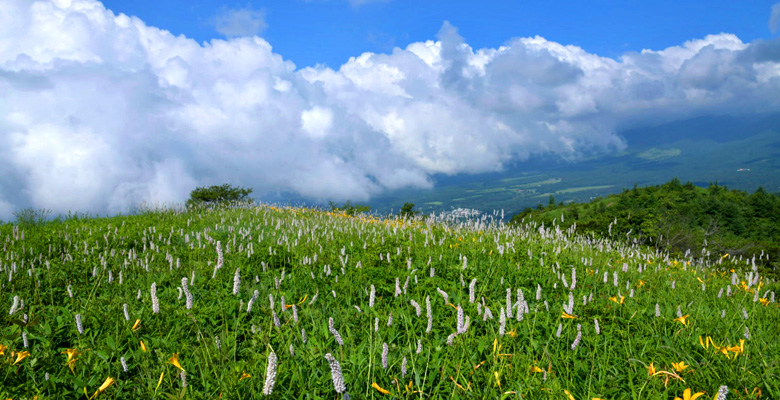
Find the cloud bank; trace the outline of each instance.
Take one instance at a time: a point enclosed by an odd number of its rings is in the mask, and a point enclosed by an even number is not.
[[[337,70],[321,66],[297,68],[260,37],[239,37],[202,44],[145,24],[142,20],[106,10],[100,2],[89,0],[6,0],[0,8],[0,157],[0,218],[9,219],[13,210],[26,207],[106,213],[124,212],[141,201],[165,202],[184,201],[195,186],[228,182],[254,188],[256,193],[289,191],[314,199],[363,201],[384,191],[404,187],[431,187],[431,175],[496,171],[513,162],[542,155],[574,160],[584,155],[617,150],[626,145],[614,134],[616,127],[715,113],[745,114],[780,110],[780,40],[744,43],[734,35],[721,33],[665,49],[628,53],[616,60],[536,37],[511,39],[499,48],[474,49],[446,22],[435,40],[414,43],[386,54],[365,53],[351,59]]]

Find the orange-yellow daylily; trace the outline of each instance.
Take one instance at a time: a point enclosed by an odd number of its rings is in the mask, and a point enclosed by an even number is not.
[[[537,373],[541,373],[544,372],[543,369],[542,369],[537,366],[531,366],[530,368],[531,372]]]
[[[13,365],[15,365],[21,361],[26,358],[30,355],[29,351],[24,351],[16,353],[16,359]]]
[[[112,385],[115,381],[112,377],[108,377],[104,382],[90,398],[91,399],[95,398],[96,397],[105,390]]]
[[[178,368],[183,371],[185,371],[183,367],[181,365],[178,359],[178,353],[173,353],[173,354],[169,361],[170,361],[170,363]]]
[[[617,296],[613,296],[608,299],[614,302],[619,304],[623,304],[625,299],[625,296],[622,296],[621,294],[620,299],[618,302]]]
[[[136,331],[139,329],[140,329],[140,324],[141,320],[139,319],[137,319],[131,329],[135,332]]]
[[[239,378],[239,382],[245,379],[250,378],[252,376],[244,371],[243,371],[241,377]]]
[[[0,344],[0,355],[4,355],[6,353],[4,353],[5,351],[8,347],[2,344]]]
[[[638,282],[636,287],[638,288],[643,286],[646,282],[646,281],[640,279]]]
[[[158,381],[157,387],[156,385],[155,391],[157,391],[161,385],[163,380],[164,375],[164,371],[162,371]]]
[[[759,301],[760,301],[762,305],[767,306],[768,306],[769,303],[769,299],[767,298],[760,298]]]
[[[653,375],[656,373],[656,368],[655,370],[654,364],[652,361],[648,367],[647,366],[648,371],[648,375],[652,376]]]
[[[674,319],[675,322],[679,322],[683,324],[684,326],[688,326],[687,317],[688,319],[689,315],[685,315]]]
[[[494,374],[497,386],[498,386],[500,390],[501,387],[501,384],[498,371],[494,371]]]
[[[682,371],[689,367],[689,365],[685,365],[685,361],[681,361],[677,363],[672,363],[673,368],[678,372],[684,372]]]
[[[63,354],[67,354],[68,358],[67,360],[67,364],[71,371],[71,372],[75,374],[74,370],[75,366],[76,359],[75,356],[79,354],[81,354],[74,348],[70,349],[65,350],[67,351],[60,352]]]
[[[453,376],[450,376],[451,381],[462,390],[466,391],[467,389],[465,388],[456,381]]]
[[[575,400],[575,399],[568,390],[564,390],[564,393],[568,396],[568,400]]]
[[[740,339],[740,344],[741,345],[737,346],[724,347],[720,349],[722,353],[724,353],[728,358],[729,354],[726,352],[734,352],[735,357],[740,354],[744,353],[744,339]]]
[[[577,316],[569,314],[564,311],[562,311],[561,318],[571,319],[575,319],[578,318]]]
[[[694,400],[701,396],[705,395],[704,394],[703,392],[698,392],[692,395],[691,393],[691,389],[687,388],[684,392],[682,398],[678,397],[675,397],[675,400]]]
[[[147,350],[145,345],[143,341],[141,339],[140,344],[140,346],[142,350],[142,351],[146,352]]]
[[[377,390],[378,391],[384,394],[392,394],[391,392],[385,389],[380,386],[375,382],[373,382],[371,386]]]

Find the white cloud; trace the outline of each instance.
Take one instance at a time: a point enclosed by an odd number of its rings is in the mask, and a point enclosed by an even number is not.
[[[329,109],[317,106],[316,106],[311,109],[305,110],[301,113],[301,123],[304,131],[314,138],[323,138],[327,135],[333,124],[333,112]]]
[[[219,33],[227,38],[258,35],[267,28],[264,11],[247,8],[232,9],[224,8],[215,18],[215,30]]]
[[[614,133],[616,128],[713,113],[748,114],[780,110],[780,39],[747,43],[730,34],[711,35],[665,49],[628,53],[616,60],[536,37],[512,39],[499,48],[472,49],[452,25],[444,24],[436,40],[409,44],[388,54],[358,54],[336,70],[321,66],[299,69],[274,52],[269,43],[253,35],[202,43],[149,26],[137,18],[114,14],[94,0],[49,1],[6,0],[0,16],[0,124],[0,218],[9,218],[14,210],[29,206],[64,211],[119,212],[141,202],[162,203],[185,200],[195,185],[230,183],[254,188],[258,194],[289,190],[311,198],[363,201],[386,190],[407,187],[431,187],[431,175],[495,171],[512,162],[541,154],[568,159],[622,148],[624,144]]]

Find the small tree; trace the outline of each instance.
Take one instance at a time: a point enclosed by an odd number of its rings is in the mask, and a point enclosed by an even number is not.
[[[229,184],[215,185],[207,187],[198,187],[191,192],[190,199],[185,203],[189,207],[199,205],[213,205],[225,202],[229,202],[246,201],[249,195],[254,190],[246,188],[236,187]]]
[[[417,211],[413,210],[416,204],[408,202],[405,202],[403,206],[401,208],[399,213],[402,218],[411,218],[419,214],[419,211]]]

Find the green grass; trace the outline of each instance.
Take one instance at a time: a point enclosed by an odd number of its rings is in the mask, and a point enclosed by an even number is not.
[[[678,156],[683,152],[679,149],[675,148],[665,149],[652,148],[638,154],[637,155],[638,158],[651,161],[661,160]]]
[[[373,382],[400,398],[457,398],[566,399],[565,389],[576,399],[669,399],[690,388],[712,397],[721,384],[733,389],[728,399],[747,399],[757,387],[765,398],[779,398],[780,349],[777,342],[778,303],[753,302],[755,287],[731,286],[731,296],[717,294],[730,284],[731,268],[745,281],[746,262],[724,257],[717,265],[669,259],[658,252],[624,243],[592,239],[550,227],[528,226],[512,228],[486,220],[455,224],[426,220],[404,221],[327,213],[314,210],[262,206],[194,212],[163,211],[115,218],[75,219],[22,228],[6,225],[0,227],[4,247],[0,270],[0,345],[0,397],[18,399],[88,398],[109,376],[117,381],[96,398],[137,399],[245,399],[261,397],[270,351],[279,358],[272,398],[337,399],[325,353],[332,353],[340,362],[347,389],[352,399],[392,397],[372,388]],[[513,304],[522,288],[530,313],[506,321],[505,335],[500,335],[499,318],[509,288]],[[741,354],[700,347],[699,336],[710,337],[719,345],[738,345],[748,327],[750,335]],[[457,330],[458,305],[470,319],[470,326],[448,345],[447,337]],[[672,363],[691,365],[666,383],[664,374],[648,376],[650,362],[659,371],[674,372]],[[189,310],[179,292],[184,276],[189,280],[194,306]],[[175,352],[186,372],[187,387],[183,389],[178,369],[169,361]],[[560,318],[571,292],[576,319]],[[214,277],[217,241],[221,243],[225,261]],[[161,312],[153,313],[150,288],[155,282]],[[495,317],[484,322],[477,309],[483,301]],[[329,317],[345,342],[341,347],[328,329]],[[777,290],[777,283],[760,278],[761,292]],[[72,373],[67,364],[66,349],[78,351]],[[432,330],[427,332],[426,297],[432,305]],[[578,282],[572,291],[564,287],[575,267]],[[14,295],[24,301],[24,307],[10,316]],[[675,321],[677,306],[688,316],[687,325]],[[471,279],[476,279],[476,303],[469,302]],[[387,369],[382,367],[381,355],[386,342],[389,352]],[[259,293],[250,314],[246,306],[256,289]],[[235,271],[241,276],[239,292],[233,295]],[[282,297],[287,305],[296,304],[297,322],[291,309],[282,310]],[[82,317],[84,332],[78,333],[74,317]],[[371,286],[376,290],[376,305],[369,307]],[[571,350],[580,324],[582,341]],[[418,317],[411,300],[421,304],[422,314]],[[269,294],[280,322],[275,326]],[[129,319],[123,316],[123,303],[128,305]],[[594,318],[600,322],[600,335],[595,332]],[[448,292],[449,304],[436,290]],[[406,357],[407,375],[400,369]],[[583,306],[583,295],[593,298]],[[141,328],[131,329],[137,318]]]
[[[575,193],[577,192],[597,190],[606,189],[613,187],[613,185],[602,185],[598,186],[588,186],[571,188],[559,190],[554,193],[556,194]]]

